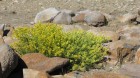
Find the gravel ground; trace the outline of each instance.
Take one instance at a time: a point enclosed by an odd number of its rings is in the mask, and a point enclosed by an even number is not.
[[[0,0],[0,24],[10,24],[15,26],[19,25],[23,25],[28,24],[33,21],[35,16],[38,12],[43,10],[44,9],[51,7],[55,7],[59,9],[69,9],[75,11],[84,10],[88,9],[100,11],[114,15],[119,15],[130,12],[135,13],[136,13],[138,9],[140,4],[140,0]]]

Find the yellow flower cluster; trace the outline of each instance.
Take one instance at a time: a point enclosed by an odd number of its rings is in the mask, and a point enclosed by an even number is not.
[[[65,32],[62,31],[62,27],[56,24],[49,23],[45,24],[37,23],[39,24],[36,24],[32,27],[25,27],[17,28],[14,32],[14,33],[13,37],[17,39],[18,41],[12,45],[13,48],[22,55],[27,53],[31,53],[33,52],[37,53],[41,53],[49,57],[54,57],[54,56],[66,58],[69,58],[72,65],[71,69],[74,70],[79,70],[84,71],[94,66],[94,63],[99,61],[103,59],[103,58],[106,53],[107,49],[102,46],[102,43],[107,41],[107,39],[103,37],[94,35],[88,32],[80,30],[77,31]]]

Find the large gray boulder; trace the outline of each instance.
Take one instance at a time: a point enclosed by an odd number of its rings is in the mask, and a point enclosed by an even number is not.
[[[16,53],[11,49],[13,48],[9,48],[11,47],[5,44],[1,45],[0,46],[0,59],[2,70],[2,72],[3,78],[7,78],[11,72],[15,69],[18,63],[18,57]]]
[[[40,22],[48,22],[52,21],[55,17],[60,11],[59,11],[55,8],[49,8],[47,9],[46,9],[38,13],[37,14],[34,20],[35,23]]]

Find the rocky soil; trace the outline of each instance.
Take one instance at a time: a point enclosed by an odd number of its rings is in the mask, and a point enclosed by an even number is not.
[[[30,24],[30,22],[32,22],[34,20],[35,16],[38,12],[50,7],[55,7],[59,9],[67,9],[75,11],[84,10],[88,9],[95,10],[103,12],[114,15],[121,15],[129,12],[136,13],[137,13],[138,7],[139,9],[140,1],[138,0],[0,0],[0,24],[7,24],[7,23],[15,26],[20,25]]]

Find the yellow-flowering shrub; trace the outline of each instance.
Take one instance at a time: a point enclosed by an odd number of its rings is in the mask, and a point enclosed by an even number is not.
[[[80,30],[77,31],[65,32],[62,31],[62,27],[58,25],[49,23],[48,24],[44,24],[38,23],[40,24],[35,24],[34,27],[23,27],[15,29],[13,38],[14,36],[18,41],[13,44],[12,47],[18,52],[22,55],[27,53],[31,53],[33,52],[37,53],[41,53],[49,57],[53,57],[57,56],[58,57],[69,58],[72,65],[72,70],[79,70],[83,71],[93,67],[94,63],[99,61],[103,59],[104,55],[105,55],[107,50],[102,45],[102,43],[107,41],[108,40],[103,37],[99,36],[96,36],[88,32]]]

